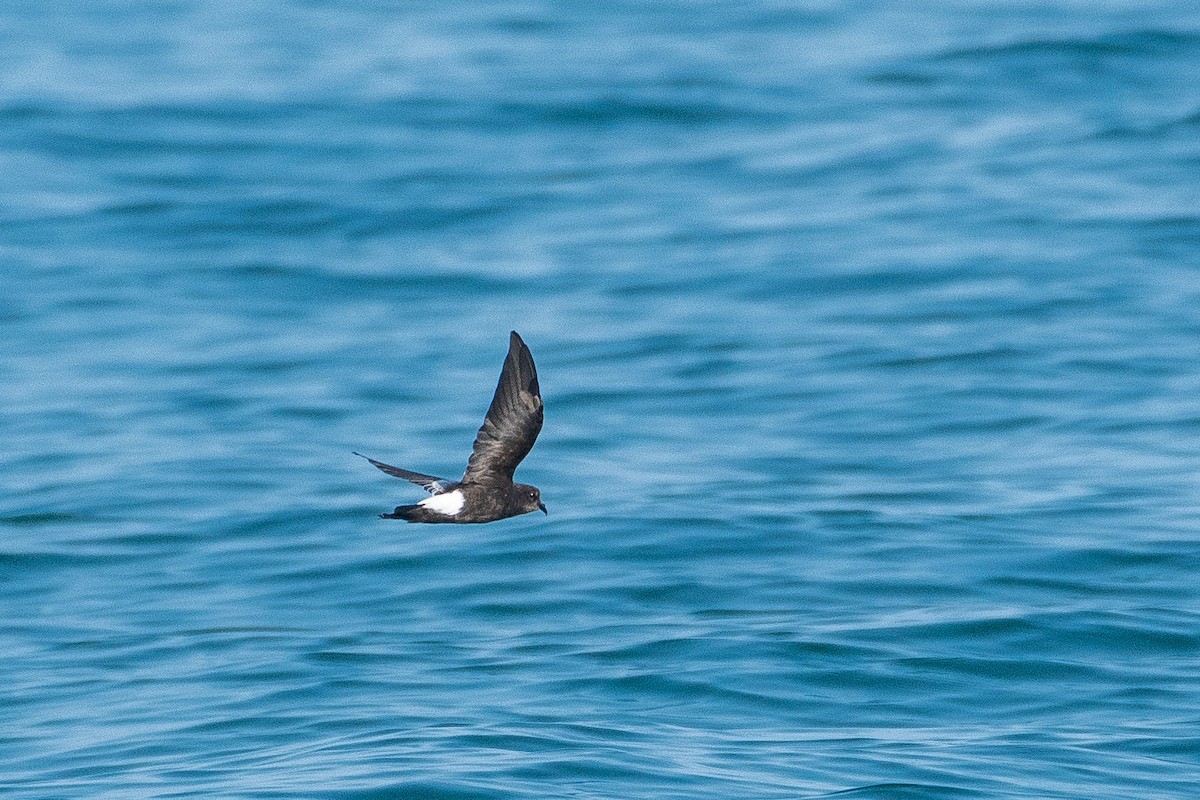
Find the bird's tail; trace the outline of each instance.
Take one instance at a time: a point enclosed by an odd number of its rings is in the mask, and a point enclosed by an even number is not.
[[[387,514],[379,514],[380,517],[386,519],[400,519],[411,522],[416,521],[414,518],[414,512],[423,511],[424,509],[417,505],[402,505],[395,508],[394,512]]]

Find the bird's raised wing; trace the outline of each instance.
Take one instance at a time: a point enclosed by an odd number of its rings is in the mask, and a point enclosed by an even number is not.
[[[475,441],[463,482],[483,485],[500,486],[511,484],[516,467],[531,449],[543,425],[543,406],[535,367],[530,351],[515,330],[510,337],[510,346],[493,399]]]
[[[434,495],[447,491],[455,483],[448,480],[402,469],[370,458],[354,451],[353,455],[361,456],[382,471],[388,474],[411,482],[421,486]]]

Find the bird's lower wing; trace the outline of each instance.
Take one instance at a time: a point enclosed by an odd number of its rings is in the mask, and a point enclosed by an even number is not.
[[[432,494],[439,494],[446,491],[453,483],[452,481],[399,468],[373,459],[359,453],[355,452],[353,454],[364,458],[377,468],[385,473],[408,481],[421,486]]]

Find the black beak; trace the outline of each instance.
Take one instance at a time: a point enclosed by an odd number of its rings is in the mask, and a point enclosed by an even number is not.
[[[540,502],[539,501],[538,506],[538,507],[543,513],[548,515],[548,512],[546,507],[544,503]]]

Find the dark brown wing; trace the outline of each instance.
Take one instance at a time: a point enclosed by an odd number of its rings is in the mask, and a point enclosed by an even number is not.
[[[421,486],[432,494],[440,494],[453,485],[452,481],[406,470],[372,459],[359,453],[355,452],[353,454],[362,457],[382,471],[388,474],[411,482]]]
[[[543,425],[543,406],[535,367],[530,351],[515,330],[510,337],[510,346],[491,405],[476,438],[463,482],[501,487],[510,484],[516,467],[531,449]]]

